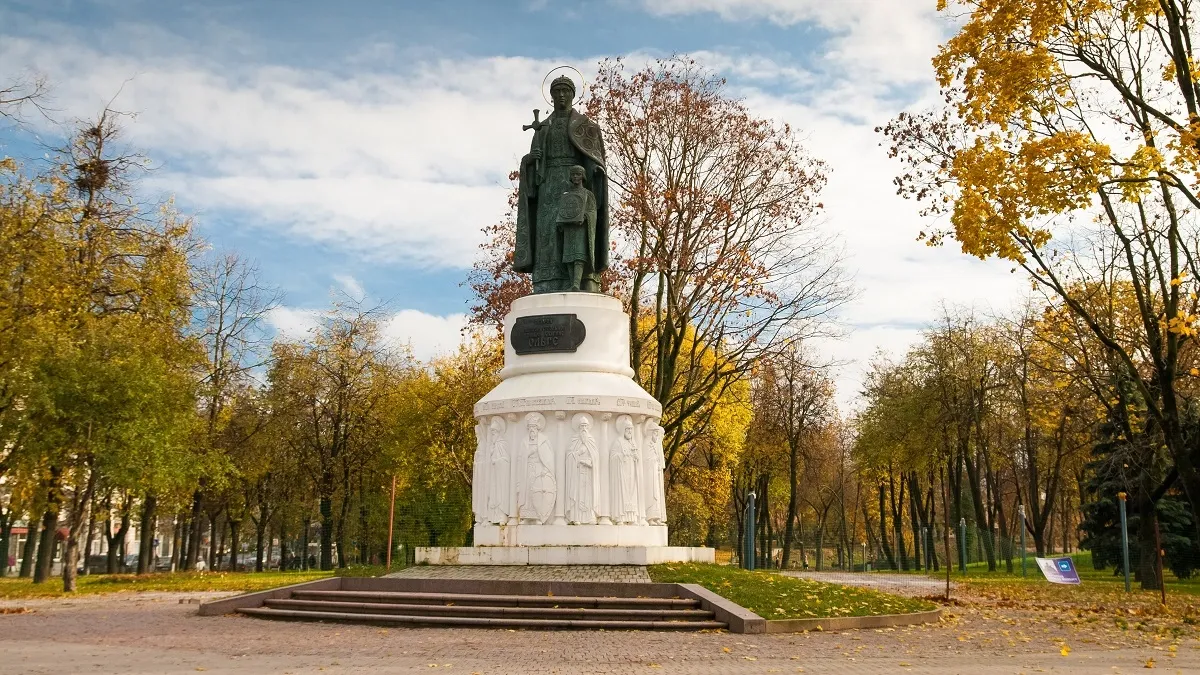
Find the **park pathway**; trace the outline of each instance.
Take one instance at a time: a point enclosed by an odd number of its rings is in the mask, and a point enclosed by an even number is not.
[[[921,575],[839,572],[783,571],[784,575],[843,585],[868,588],[894,594],[915,597],[944,596],[946,588],[946,580]],[[951,582],[951,593],[957,585]]]

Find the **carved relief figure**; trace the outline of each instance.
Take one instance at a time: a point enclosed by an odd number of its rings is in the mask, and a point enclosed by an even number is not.
[[[645,488],[646,517],[649,524],[654,525],[661,525],[665,523],[666,517],[664,476],[665,464],[664,452],[662,443],[664,430],[653,418],[646,420],[644,427],[646,443],[644,456],[646,465],[647,477]]]
[[[524,470],[521,488],[522,493],[520,515],[522,521],[531,524],[545,523],[551,514],[555,503],[557,487],[553,472],[554,460],[552,446],[543,431],[546,425],[545,416],[536,412],[530,412],[525,418],[527,435],[524,444]]]
[[[477,446],[473,461],[472,474],[472,509],[476,523],[486,522],[488,513],[487,501],[488,487],[486,467],[488,462],[487,450],[488,452],[487,434],[483,424],[477,423],[475,427]]]
[[[610,468],[612,476],[611,502],[612,518],[618,524],[636,524],[638,520],[638,466],[639,462],[638,449],[634,441],[633,422],[629,415],[620,415],[615,422],[617,435],[610,447]]]
[[[570,441],[566,461],[566,518],[569,524],[595,524],[597,500],[599,493],[598,453],[595,440],[591,433],[592,417],[585,413],[579,413],[574,416],[572,423],[575,432]]]
[[[486,519],[490,522],[502,524],[506,522],[510,513],[510,456],[505,432],[507,425],[502,417],[496,416],[491,419],[489,429],[488,452],[488,483],[486,491]]]

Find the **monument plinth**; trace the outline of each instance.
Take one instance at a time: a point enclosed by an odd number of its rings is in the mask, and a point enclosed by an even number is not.
[[[667,546],[661,405],[633,381],[630,364],[628,316],[617,299],[599,293],[539,293],[515,300],[505,323],[505,366],[500,374],[502,382],[475,405],[477,444],[473,474],[474,547],[418,549],[418,561],[434,564],[649,564],[678,561],[713,561],[713,549]]]
[[[600,275],[608,266],[608,183],[603,140],[599,126],[572,108],[576,85],[564,76],[551,83],[554,112],[524,128],[535,131],[530,151],[521,161],[513,261],[516,271],[531,274],[533,294],[514,301],[504,323],[505,365],[500,374],[501,383],[475,405],[477,443],[473,471],[474,548],[417,548],[417,561],[435,564],[646,564],[677,561],[714,561],[712,548],[668,547],[661,404],[634,382],[630,356],[629,318],[619,300],[600,293]]]

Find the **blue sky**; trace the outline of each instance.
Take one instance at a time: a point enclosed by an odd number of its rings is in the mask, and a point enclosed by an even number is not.
[[[851,402],[866,361],[877,347],[900,353],[946,302],[1004,309],[1017,297],[1019,282],[1004,265],[975,262],[951,248],[929,249],[914,240],[924,224],[913,206],[896,197],[890,180],[894,170],[872,129],[905,108],[918,108],[935,99],[929,59],[950,28],[933,12],[934,0],[446,0],[438,2],[343,0],[332,2],[265,0],[156,1],[152,0],[0,0],[0,83],[31,71],[49,77],[58,122],[93,115],[115,95],[114,107],[138,115],[128,128],[129,142],[159,163],[143,184],[149,197],[172,195],[216,247],[235,249],[258,262],[266,281],[282,288],[287,302],[271,319],[283,333],[300,333],[336,291],[388,302],[396,316],[388,329],[425,357],[454,346],[470,295],[461,284],[481,237],[478,229],[504,214],[509,172],[529,143],[520,127],[543,102],[538,86],[548,69],[566,63],[590,74],[599,58],[622,55],[633,65],[676,52],[688,53],[729,78],[731,87],[758,115],[789,122],[803,133],[812,152],[831,166],[823,227],[839,235],[861,295],[842,317],[852,332],[823,350],[850,363],[837,372],[841,400]],[[26,157],[35,151],[30,133],[53,139],[62,128],[31,115],[24,129],[0,128],[0,153]]]

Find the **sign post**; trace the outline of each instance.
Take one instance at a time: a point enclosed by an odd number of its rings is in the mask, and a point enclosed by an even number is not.
[[[1036,562],[1046,578],[1051,583],[1079,585],[1081,581],[1070,557],[1063,557],[1050,559],[1046,558],[1035,557]]]

